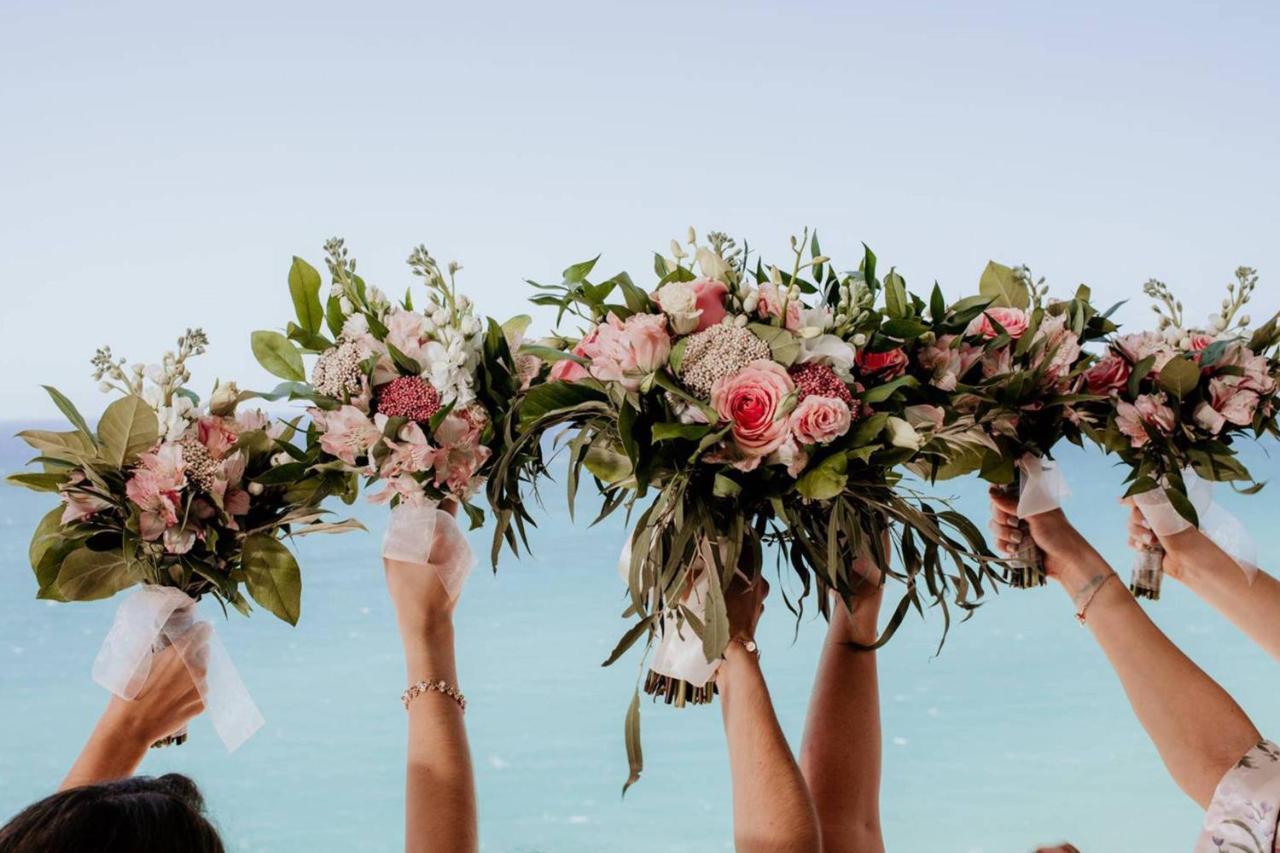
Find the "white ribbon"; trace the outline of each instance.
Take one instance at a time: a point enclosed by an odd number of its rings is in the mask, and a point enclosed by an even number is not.
[[[1054,461],[1027,453],[1020,456],[1016,463],[1020,472],[1019,489],[1019,498],[1017,513],[1019,518],[1026,518],[1060,508],[1064,499],[1070,496],[1071,492],[1059,467]]]
[[[1188,497],[1198,516],[1199,530],[1237,563],[1251,584],[1258,573],[1256,544],[1241,521],[1214,501],[1212,483],[1199,477],[1193,469],[1187,468],[1182,474]],[[1135,502],[1153,533],[1158,537],[1169,537],[1190,528],[1192,524],[1179,513],[1169,500],[1164,488],[1157,488],[1133,496]]]
[[[703,687],[713,679],[721,663],[720,657],[710,662],[706,658],[702,641],[687,621],[682,625],[676,608],[669,608],[662,613],[662,635],[650,661],[650,669],[660,675],[682,680],[696,687]],[[706,555],[701,558],[704,570],[697,572],[687,598],[682,602],[700,621],[705,619],[706,598],[711,575],[705,570]],[[629,581],[632,552],[631,537],[628,535],[619,559],[618,572],[624,583]]]
[[[234,751],[252,736],[264,723],[262,715],[250,696],[225,648],[210,623],[196,621],[196,601],[180,589],[154,585],[143,585],[120,604],[114,622],[93,665],[93,680],[122,699],[134,700],[148,680],[155,655],[171,644],[195,682],[213,726],[229,751]]]
[[[382,556],[387,559],[428,566],[434,571],[452,600],[457,599],[467,578],[477,561],[465,537],[452,514],[438,508],[437,502],[427,501],[419,504],[401,503],[391,510],[390,519],[383,543]]]

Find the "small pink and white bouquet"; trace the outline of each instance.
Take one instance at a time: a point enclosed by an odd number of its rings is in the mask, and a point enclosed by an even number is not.
[[[320,449],[294,424],[272,422],[265,413],[240,407],[247,396],[232,383],[216,385],[207,404],[188,388],[188,360],[205,352],[208,339],[200,329],[187,331],[159,365],[128,365],[104,347],[93,358],[94,376],[104,392],[118,394],[93,429],[68,398],[49,386],[46,390],[74,428],[63,432],[28,430],[18,435],[41,454],[31,461],[40,471],[10,475],[9,483],[57,495],[59,502],[38,524],[29,552],[41,599],[91,602],[136,585],[141,588],[123,603],[94,668],[95,680],[127,699],[137,694],[152,652],[174,644],[185,656],[198,600],[208,597],[248,615],[252,601],[292,625],[299,620],[301,600],[301,570],[284,540],[309,533],[360,529],[357,522],[326,523],[320,504],[327,496],[349,494],[348,478],[321,466]],[[207,651],[211,719],[229,748],[236,748],[262,721],[221,647],[214,642]]]
[[[1213,537],[1216,531],[1230,531],[1233,543],[1218,541],[1249,571],[1252,557],[1237,522],[1212,502],[1209,485],[1215,482],[1245,483],[1239,490],[1251,493],[1261,488],[1237,457],[1234,442],[1241,437],[1280,436],[1276,410],[1280,385],[1280,330],[1275,317],[1253,331],[1245,310],[1257,285],[1257,272],[1243,266],[1237,269],[1221,308],[1202,328],[1188,325],[1181,304],[1164,283],[1152,279],[1143,287],[1160,319],[1156,329],[1113,338],[1106,355],[1083,375],[1089,392],[1103,399],[1097,442],[1120,457],[1130,467],[1128,496],[1133,497],[1156,532],[1164,536],[1194,524]],[[1163,555],[1157,547],[1139,553],[1130,586],[1137,597],[1159,598]]]
[[[295,256],[288,278],[297,317],[284,332],[253,332],[252,349],[264,368],[286,381],[267,397],[310,401],[311,428],[333,467],[365,478],[370,486],[378,487],[369,500],[406,509],[393,515],[393,533],[407,525],[394,523],[398,519],[434,517],[437,503],[456,501],[478,527],[484,514],[471,500],[484,480],[503,433],[498,427],[508,411],[544,370],[544,361],[521,350],[529,317],[520,316],[504,324],[478,316],[470,299],[458,291],[455,278],[461,266],[451,262],[444,270],[423,246],[414,250],[407,263],[426,288],[426,302],[416,308],[411,290],[397,303],[363,280],[340,238],[324,245],[332,285],[322,305],[320,273]],[[317,356],[307,379],[303,354]]]

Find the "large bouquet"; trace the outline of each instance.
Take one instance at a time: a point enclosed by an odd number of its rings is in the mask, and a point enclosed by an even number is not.
[[[93,430],[69,399],[52,387],[47,390],[74,429],[63,432],[28,430],[18,435],[41,454],[31,462],[42,470],[9,476],[9,482],[60,496],[61,503],[41,520],[32,539],[30,557],[41,598],[60,601],[101,600],[138,583],[144,588],[126,603],[95,667],[95,678],[121,695],[136,693],[140,658],[186,634],[192,624],[195,601],[207,596],[248,615],[251,600],[293,625],[300,614],[301,578],[298,564],[283,539],[315,532],[337,532],[360,527],[353,521],[326,523],[319,503],[331,494],[346,494],[346,480],[319,466],[320,450],[313,434],[300,431],[296,424],[273,423],[263,412],[239,408],[245,396],[233,383],[216,386],[207,405],[186,387],[189,359],[206,351],[207,339],[201,330],[188,330],[159,366],[128,365],[104,347],[93,357],[94,375],[104,392],[118,393]],[[247,736],[243,722],[214,717],[229,746]],[[219,679],[218,662],[210,658],[210,690]]]
[[[1026,517],[1057,507],[1065,485],[1052,459],[1053,449],[1062,438],[1081,445],[1088,414],[1088,395],[1081,393],[1084,373],[1096,359],[1083,346],[1116,330],[1108,312],[1099,312],[1091,305],[1089,288],[1081,286],[1070,300],[1049,300],[1044,280],[1034,281],[1026,267],[1009,267],[990,261],[981,278],[979,290],[985,305],[964,327],[948,330],[917,350],[911,362],[922,382],[951,395],[950,419],[975,426],[985,439],[967,444],[945,467],[945,477],[976,469],[983,478],[1019,498],[1020,514]],[[1044,584],[1041,556],[1028,535],[1023,550],[1006,561],[1006,580],[1017,588]]]
[[[530,391],[509,424],[508,455],[499,461],[489,487],[501,534],[510,522],[524,524],[519,487],[549,472],[540,449],[545,432],[568,425],[558,438],[568,446],[570,505],[585,471],[605,496],[602,517],[621,506],[640,509],[622,568],[630,591],[632,625],[607,661],[611,663],[643,637],[662,639],[644,690],[674,703],[709,701],[715,689],[710,677],[729,639],[723,594],[736,572],[755,578],[763,571],[763,544],[776,543],[803,583],[850,597],[864,580],[852,570],[857,554],[868,551],[886,573],[904,583],[904,595],[881,642],[887,640],[912,605],[921,610],[926,599],[946,611],[949,593],[967,610],[981,594],[989,556],[979,532],[960,516],[917,499],[897,470],[906,463],[947,451],[935,413],[914,407],[903,346],[931,328],[918,318],[925,305],[907,293],[902,277],[892,271],[880,282],[869,250],[858,273],[838,273],[809,236],[794,241],[789,269],[749,265],[747,248],[716,232],[701,245],[691,230],[687,249],[673,241],[670,257],[655,256],[655,289],[644,291],[625,273],[595,284],[588,279],[596,260],[570,266],[559,285],[539,285],[533,301],[579,317],[587,326],[581,338],[537,353],[554,362],[548,383]],[[681,640],[693,637],[702,667],[664,666]],[[881,542],[893,527],[902,570],[894,568]]]
[[[1098,442],[1121,458],[1129,467],[1127,496],[1134,496],[1152,524],[1165,524],[1164,532],[1177,532],[1168,526],[1202,524],[1209,503],[1196,501],[1198,481],[1244,483],[1240,491],[1254,492],[1261,488],[1237,457],[1233,444],[1238,436],[1280,435],[1277,419],[1277,396],[1280,385],[1280,330],[1276,317],[1251,332],[1249,316],[1243,313],[1257,285],[1257,273],[1250,268],[1238,268],[1220,309],[1203,328],[1186,324],[1181,303],[1163,283],[1152,279],[1143,287],[1159,317],[1157,329],[1114,338],[1105,357],[1085,375],[1089,391],[1104,398]],[[1130,587],[1137,596],[1159,598],[1162,555],[1157,546],[1139,554]],[[1174,513],[1160,516],[1160,505],[1169,505]]]
[[[307,400],[319,443],[335,467],[383,486],[371,500],[418,507],[451,498],[459,502],[477,526],[484,515],[470,500],[488,472],[499,431],[494,427],[544,367],[541,359],[520,352],[528,317],[518,317],[503,325],[477,316],[470,300],[458,292],[455,277],[461,266],[451,262],[444,271],[423,246],[414,250],[407,263],[427,287],[426,305],[416,310],[411,291],[395,304],[379,289],[365,284],[341,240],[331,240],[324,246],[332,284],[322,306],[320,274],[302,259],[294,258],[288,278],[298,322],[289,322],[285,334],[263,330],[252,334],[253,351],[264,368],[286,381],[268,396]],[[308,383],[302,354],[317,354]]]

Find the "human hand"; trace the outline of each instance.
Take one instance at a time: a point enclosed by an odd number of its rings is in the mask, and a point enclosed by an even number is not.
[[[432,524],[430,553],[411,558],[384,557],[384,567],[388,588],[402,631],[407,636],[417,636],[438,626],[450,623],[456,601],[437,569],[451,566],[469,554],[465,537],[452,518],[459,511],[456,502],[445,501],[436,508],[396,508],[391,524],[399,527],[389,531],[389,540],[394,536],[403,542],[418,533],[410,526]],[[397,555],[413,549],[401,547],[393,550]]]
[[[1152,549],[1158,547],[1164,551],[1162,566],[1164,573],[1182,581],[1186,568],[1185,554],[1197,545],[1197,540],[1207,539],[1200,530],[1192,526],[1188,526],[1179,532],[1158,537],[1133,498],[1124,498],[1121,502],[1129,508],[1128,525],[1128,545],[1135,550]]]
[[[769,590],[769,584],[762,576],[748,581],[743,575],[736,574],[724,596],[731,639],[743,641],[753,640],[758,622],[763,612],[765,599]]]
[[[145,749],[153,743],[182,731],[192,719],[205,709],[204,694],[207,662],[207,645],[212,629],[208,623],[199,622],[175,642],[182,647],[180,657],[178,646],[169,646],[153,657],[150,672],[141,691],[132,701],[113,694],[99,724],[114,736]]]
[[[1059,581],[1073,594],[1080,586],[1084,557],[1093,552],[1087,542],[1071,524],[1060,508],[1021,519],[1017,513],[1017,499],[1003,495],[993,487],[990,493],[991,518],[990,529],[995,533],[997,550],[1008,556],[1015,554],[1028,534],[1044,554],[1044,565],[1047,575]]]
[[[854,561],[851,576],[855,582],[854,589],[847,600],[834,592],[831,593],[832,609],[829,621],[829,636],[842,643],[854,642],[863,645],[872,645],[878,637],[878,619],[884,591],[883,572],[876,562],[869,549],[865,549]],[[882,538],[882,551],[887,557],[890,553],[888,532]]]

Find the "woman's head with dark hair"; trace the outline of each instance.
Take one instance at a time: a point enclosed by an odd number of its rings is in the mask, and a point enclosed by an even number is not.
[[[59,792],[29,806],[0,829],[0,853],[168,853],[179,850],[194,853],[225,853],[218,834],[205,815],[203,800],[194,782],[185,776],[170,774],[160,777],[135,777],[103,784],[89,785]]]

